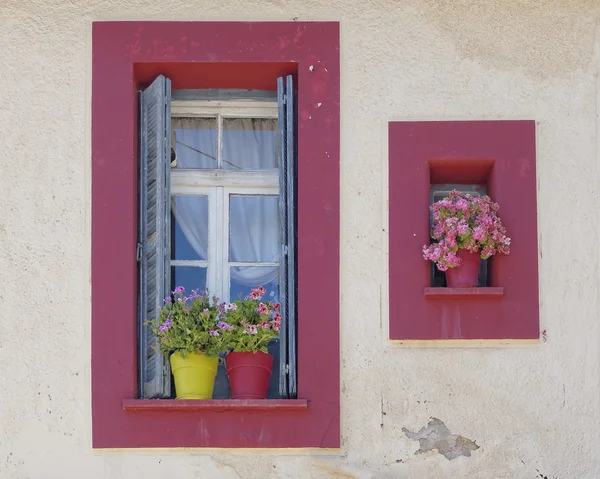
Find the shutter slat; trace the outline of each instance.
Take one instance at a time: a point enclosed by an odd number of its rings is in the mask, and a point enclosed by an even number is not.
[[[168,398],[171,394],[170,365],[160,350],[157,339],[146,322],[156,319],[158,312],[170,290],[170,212],[168,207],[170,196],[170,97],[171,81],[160,75],[149,87],[140,94],[140,216],[139,241],[142,245],[142,253],[140,263],[139,352],[139,390],[141,398]]]
[[[285,95],[285,87],[283,78],[278,78],[277,83],[278,118],[279,159],[280,189],[279,187],[280,241],[279,294],[280,310],[282,317],[279,345],[280,343],[279,393],[282,398],[288,398],[288,388],[287,359],[288,355],[287,348],[287,294],[288,276],[287,272],[288,265],[286,251],[288,230],[287,225],[287,176],[286,172],[287,138],[286,132],[287,126],[286,120]]]
[[[296,146],[295,121],[295,99],[292,76],[287,76],[286,87],[286,166],[285,170],[287,191],[286,190],[287,208],[287,316],[288,356],[289,371],[288,376],[288,394],[290,398],[297,398],[297,367],[296,334],[297,330],[296,319],[296,232],[295,228],[296,220],[296,194],[295,190],[296,168]]]

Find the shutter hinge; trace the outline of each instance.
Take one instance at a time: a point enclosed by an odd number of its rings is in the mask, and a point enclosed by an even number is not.
[[[289,364],[286,364],[285,367],[285,374],[288,375],[290,374],[290,368]]]
[[[282,254],[283,256],[287,256],[288,254],[288,245],[282,245]]]
[[[142,252],[143,248],[142,244],[138,242],[137,244],[136,251],[136,261],[139,262],[141,261],[142,257]]]
[[[282,101],[283,104],[286,104],[287,100],[287,95],[285,94],[283,94]]]

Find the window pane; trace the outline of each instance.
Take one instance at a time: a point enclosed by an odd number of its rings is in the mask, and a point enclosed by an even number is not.
[[[278,169],[277,148],[277,136],[278,124],[277,119],[235,118],[224,118],[223,123],[223,133],[222,138],[223,144],[222,157],[223,163],[222,167],[226,169]]]
[[[278,266],[244,266],[242,267],[231,267],[230,272],[230,300],[246,297],[252,289],[262,285],[267,291],[265,299],[273,301],[279,301],[278,276]]]
[[[179,260],[208,260],[208,197],[200,195],[174,195],[171,202],[172,210],[172,234],[171,239],[172,259]]]
[[[207,168],[212,169],[217,168],[217,123],[215,118],[172,118],[172,126],[175,136],[172,140],[173,145],[176,149],[177,159],[177,168],[196,168],[203,169]]]
[[[229,253],[230,261],[237,262],[277,262],[279,250],[279,221],[278,196],[268,196],[230,195],[230,238]]]
[[[187,294],[194,289],[204,290],[206,287],[206,280],[207,272],[206,268],[189,266],[176,266],[171,268],[171,277],[172,291],[178,286],[183,286]]]

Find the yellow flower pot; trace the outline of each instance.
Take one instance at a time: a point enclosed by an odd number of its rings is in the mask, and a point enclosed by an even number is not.
[[[176,352],[171,355],[170,360],[172,372],[175,380],[176,399],[212,399],[213,390],[218,366],[218,357],[208,357],[202,354],[187,353],[184,358],[180,352]]]

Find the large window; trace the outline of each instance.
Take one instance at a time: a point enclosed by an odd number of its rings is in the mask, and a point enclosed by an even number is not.
[[[339,219],[340,115],[339,24],[335,22],[94,22],[92,29],[92,252],[91,397],[93,448],[183,447],[196,448],[277,448],[308,447],[337,448],[340,444],[339,317]],[[283,351],[292,372],[298,370],[297,394],[293,400],[294,376],[282,374],[277,382],[289,391],[285,399],[180,401],[149,394],[152,386],[159,393],[163,386],[151,379],[164,377],[161,364],[142,353],[147,338],[138,338],[137,309],[150,310],[163,300],[156,292],[171,287],[172,242],[178,240],[171,214],[172,195],[178,184],[177,175],[211,170],[217,175],[257,171],[230,167],[235,162],[222,151],[222,168],[181,168],[182,152],[171,169],[171,146],[182,140],[165,128],[165,122],[178,119],[166,111],[181,101],[208,101],[180,94],[199,90],[225,93],[209,101],[227,101],[229,106],[248,97],[231,97],[232,90],[250,92],[255,101],[270,101],[277,95],[277,171],[282,175],[281,152],[291,144],[297,151],[296,195],[295,224],[284,217],[288,208],[279,208],[279,225],[297,226],[295,231],[279,231],[282,241],[278,264],[280,300],[288,297],[289,284],[282,280],[289,265],[284,246],[295,240],[297,300],[288,306],[297,308],[297,339],[298,353]],[[277,79],[293,75],[298,93],[296,138],[282,142],[280,132],[288,105],[277,92]],[[141,246],[137,223],[140,198],[156,205],[147,225],[146,245]],[[211,257],[201,258],[190,243],[183,260],[208,262],[192,266],[200,271],[204,266],[210,283]],[[140,177],[140,139],[157,161],[144,162],[148,176]],[[140,102],[163,114],[146,117],[148,128],[140,129]],[[172,81],[172,88],[158,88],[152,100],[151,85],[161,75]],[[139,258],[153,267],[143,270],[148,280],[140,297]],[[279,201],[288,197],[279,193],[290,186],[279,178],[277,194],[271,187],[267,196],[279,195]],[[210,195],[198,194],[209,212],[206,242],[210,234]],[[271,99],[256,97],[255,93],[271,91]],[[271,263],[267,260],[240,259],[236,262]],[[214,150],[205,152],[218,160],[216,140]],[[220,131],[224,138],[233,128],[226,126]],[[188,113],[178,118],[194,118],[195,114]],[[220,261],[226,271],[228,257]],[[207,189],[222,187],[212,183]],[[228,252],[225,242],[220,251]],[[290,362],[297,357],[297,368]]]
[[[171,398],[173,391],[168,362],[158,350],[156,338],[147,325],[148,320],[155,319],[163,300],[179,285],[187,290],[206,290],[223,301],[245,298],[254,287],[262,286],[273,299],[282,305],[281,338],[269,344],[269,351],[276,358],[268,396],[276,399],[296,396],[295,245],[295,121],[292,77],[278,79],[278,92],[259,92],[216,90],[171,92],[169,80],[160,75],[140,96],[141,163],[140,176],[140,311],[139,315],[140,347],[140,389],[142,398]],[[222,363],[218,372],[213,399],[229,399],[229,386]]]

